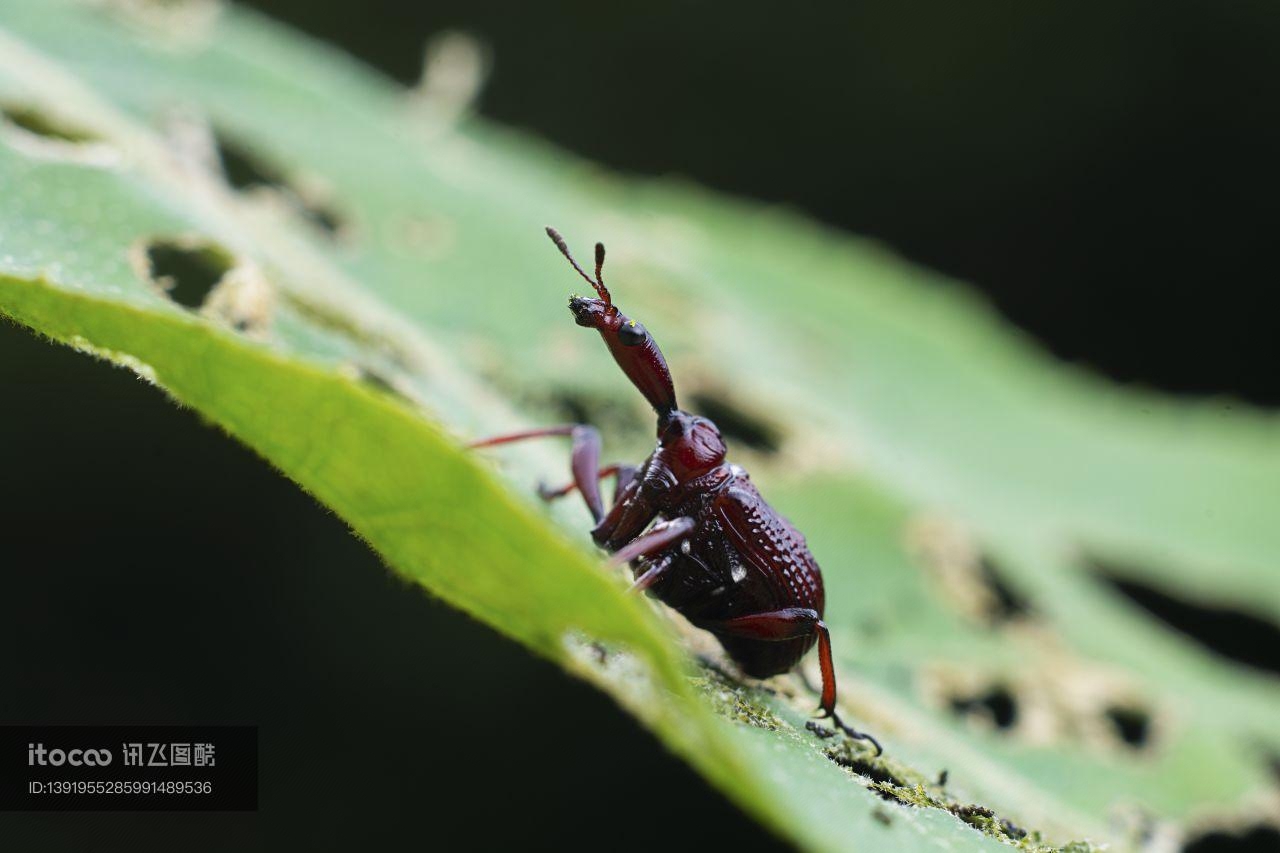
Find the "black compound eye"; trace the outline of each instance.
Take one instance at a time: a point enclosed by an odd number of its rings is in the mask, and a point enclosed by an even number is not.
[[[618,333],[619,338],[622,343],[627,346],[636,346],[641,344],[647,339],[647,331],[642,325],[635,321],[627,321],[620,326]]]

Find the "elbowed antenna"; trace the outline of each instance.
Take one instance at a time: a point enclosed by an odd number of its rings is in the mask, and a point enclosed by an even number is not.
[[[595,249],[596,266],[595,270],[596,276],[594,280],[585,272],[574,258],[561,234],[554,227],[546,226],[546,233],[580,276],[590,284],[604,302],[607,307],[612,307],[611,296],[602,279],[602,270],[605,258],[605,248],[603,243],[597,243]]]

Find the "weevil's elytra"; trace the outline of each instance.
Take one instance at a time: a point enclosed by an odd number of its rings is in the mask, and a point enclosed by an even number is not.
[[[851,737],[881,747],[875,739],[844,724],[836,711],[836,685],[829,633],[822,619],[825,602],[821,572],[802,535],[764,500],[742,467],[726,462],[726,447],[714,422],[679,409],[673,381],[665,359],[649,331],[619,311],[602,279],[605,246],[596,243],[594,278],[579,266],[559,233],[547,227],[547,233],[578,274],[592,286],[596,297],[571,297],[569,307],[577,324],[597,330],[616,362],[657,413],[657,448],[638,466],[615,464],[600,467],[600,436],[593,426],[578,424],[531,430],[474,442],[470,447],[486,447],[546,436],[571,436],[572,484],[540,493],[547,501],[578,490],[594,518],[593,541],[612,555],[612,563],[630,565],[635,579],[632,590],[647,591],[703,629],[711,632],[745,673],[761,679],[790,670],[817,644],[822,678],[820,711]],[[598,483],[608,476],[615,478],[614,500],[606,512]]]

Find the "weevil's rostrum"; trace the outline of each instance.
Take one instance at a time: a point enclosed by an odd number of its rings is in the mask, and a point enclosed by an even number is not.
[[[639,465],[600,465],[600,434],[590,425],[565,425],[499,436],[471,444],[476,448],[547,436],[572,436],[572,484],[541,492],[548,501],[578,490],[597,523],[591,533],[594,542],[612,555],[612,562],[631,566],[637,591],[647,591],[685,616],[693,624],[712,633],[746,675],[762,678],[789,671],[817,644],[822,675],[820,711],[849,736],[879,746],[875,739],[844,724],[836,711],[836,684],[828,630],[822,620],[825,604],[821,572],[802,534],[765,501],[742,467],[727,462],[724,441],[712,420],[680,410],[667,362],[647,329],[618,310],[603,280],[604,246],[596,243],[594,277],[582,270],[555,229],[546,231],[580,276],[593,286],[596,297],[572,297],[568,305],[578,325],[596,329],[619,366],[657,414],[657,448]],[[598,483],[611,476],[616,480],[612,503],[606,511]]]

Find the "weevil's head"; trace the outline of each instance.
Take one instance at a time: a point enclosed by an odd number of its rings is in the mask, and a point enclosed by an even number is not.
[[[616,330],[621,316],[620,312],[608,302],[598,297],[583,297],[575,294],[570,297],[569,307],[578,325],[590,328],[611,328]]]
[[[678,411],[672,378],[664,357],[656,343],[643,325],[623,314],[612,301],[611,295],[602,278],[605,250],[603,244],[597,243],[595,249],[595,277],[590,277],[576,262],[558,232],[548,226],[547,233],[580,276],[590,284],[596,293],[594,297],[571,296],[569,306],[577,325],[597,329],[615,360],[657,413],[659,436]]]

